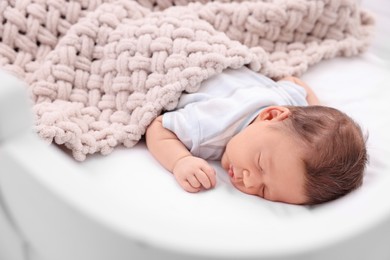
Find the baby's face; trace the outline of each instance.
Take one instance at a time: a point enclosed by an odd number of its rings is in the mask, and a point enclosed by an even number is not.
[[[227,145],[221,161],[222,167],[228,172],[232,184],[239,190],[245,193],[259,196],[267,200],[283,202],[293,204],[304,204],[307,200],[304,191],[304,175],[305,171],[302,159],[303,151],[299,144],[291,135],[287,134],[280,130],[271,127],[271,125],[279,122],[267,121],[255,121],[242,131],[231,139]]]

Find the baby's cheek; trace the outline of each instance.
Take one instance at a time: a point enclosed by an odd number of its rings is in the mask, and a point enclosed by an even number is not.
[[[235,182],[231,179],[231,181],[234,187],[238,190],[246,194],[252,195],[259,196],[256,191],[255,189],[246,188],[243,183]]]

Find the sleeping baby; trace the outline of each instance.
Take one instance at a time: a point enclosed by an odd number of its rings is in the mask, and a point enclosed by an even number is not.
[[[276,82],[244,67],[237,70],[229,69],[205,81],[197,92],[183,94],[175,111],[167,112],[155,119],[148,128],[146,134],[146,143],[149,150],[153,155],[168,171],[172,172],[179,185],[188,192],[195,192],[216,187],[216,172],[206,160],[221,160],[221,164],[229,176],[234,187],[245,193],[259,196],[268,200],[296,204],[314,205],[336,199],[359,187],[362,183],[364,170],[367,162],[367,155],[364,138],[360,127],[347,115],[336,109],[320,105],[314,91],[296,77],[288,77]]]

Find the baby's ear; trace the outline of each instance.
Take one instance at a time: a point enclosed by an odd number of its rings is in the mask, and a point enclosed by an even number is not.
[[[261,111],[258,116],[258,120],[265,121],[281,121],[287,118],[291,114],[290,110],[286,107],[282,106],[269,106]]]

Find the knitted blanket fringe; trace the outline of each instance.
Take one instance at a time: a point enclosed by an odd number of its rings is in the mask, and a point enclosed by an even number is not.
[[[87,155],[98,152],[108,155],[117,145],[132,147],[140,140],[151,121],[164,111],[175,109],[182,92],[195,92],[203,81],[227,68],[236,69],[246,65],[253,70],[275,79],[290,75],[300,76],[312,65],[322,60],[340,56],[358,55],[368,47],[374,19],[353,0],[314,0],[213,1],[169,0],[63,0],[49,1],[27,0],[6,0],[0,2],[0,67],[17,75],[28,83],[34,105],[36,120],[36,132],[47,141],[63,144],[72,151],[75,160],[84,161]]]

